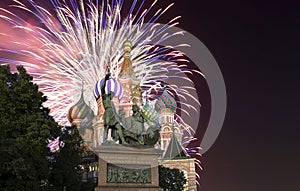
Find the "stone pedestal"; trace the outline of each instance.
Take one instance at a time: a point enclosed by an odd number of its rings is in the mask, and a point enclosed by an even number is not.
[[[151,148],[147,149],[140,149],[122,146],[123,145],[119,145],[103,146],[104,145],[98,147],[95,151],[99,157],[99,164],[98,185],[95,189],[95,191],[162,191],[163,189],[159,187],[158,160],[163,151]]]

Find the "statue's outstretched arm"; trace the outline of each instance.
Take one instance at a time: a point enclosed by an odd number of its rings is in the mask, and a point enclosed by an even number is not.
[[[104,83],[102,84],[101,89],[101,95],[104,95],[105,93],[106,82],[107,82],[111,74],[109,73],[107,73],[105,77]]]

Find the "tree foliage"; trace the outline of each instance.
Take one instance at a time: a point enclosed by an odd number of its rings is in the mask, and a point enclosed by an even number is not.
[[[80,165],[82,161],[83,149],[82,145],[83,141],[78,131],[76,125],[71,127],[67,127],[63,128],[62,135],[61,133],[60,140],[64,143],[64,147],[60,148],[59,152],[55,153],[54,160],[52,163],[52,167],[50,179],[51,190],[55,191],[58,190],[74,191],[79,190],[82,178],[82,171]]]
[[[160,165],[159,168],[159,184],[164,190],[165,191],[181,191],[183,190],[187,180],[186,179],[183,172],[178,169],[171,169]]]
[[[49,116],[49,110],[42,105],[46,100],[46,98],[42,93],[38,91],[38,86],[33,84],[31,76],[27,74],[25,69],[22,67],[17,67],[18,73],[11,73],[9,66],[0,66],[0,157],[0,187],[4,190],[41,190],[42,185],[46,185],[48,176],[50,172],[49,167],[49,163],[46,159],[49,153],[46,140],[49,139],[54,139],[51,136],[50,131],[57,129],[57,124],[51,116]]]

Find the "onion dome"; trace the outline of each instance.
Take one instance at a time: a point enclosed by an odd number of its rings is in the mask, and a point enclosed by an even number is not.
[[[108,94],[109,92],[113,92],[114,93],[114,97],[118,97],[120,101],[121,97],[122,99],[123,93],[123,89],[121,85],[116,79],[112,78],[111,78],[107,80],[105,89],[105,93]],[[103,84],[105,79],[104,78],[102,79],[96,83],[94,91],[94,95],[97,100],[101,95],[101,88]]]
[[[177,107],[177,104],[175,99],[168,93],[167,89],[165,89],[163,93],[157,100],[155,104],[155,110],[158,112],[163,111],[161,110],[167,109],[172,110],[170,111],[175,112]]]
[[[71,124],[76,120],[86,121],[85,122],[85,127],[91,127],[93,116],[94,118],[94,114],[92,110],[85,102],[83,97],[83,93],[81,93],[81,96],[78,102],[73,106],[69,109],[68,115],[68,119]]]
[[[126,43],[125,41],[123,45],[124,53],[124,57],[129,57],[132,55],[130,53],[132,49],[132,43],[130,41],[126,41]]]
[[[157,122],[158,124],[159,119],[158,112],[157,114],[156,110],[152,109],[149,104],[148,99],[146,99],[146,103],[144,107],[143,108],[144,115],[146,116],[148,120],[152,122]]]

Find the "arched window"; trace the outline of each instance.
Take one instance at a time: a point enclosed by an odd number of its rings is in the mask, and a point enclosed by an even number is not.
[[[166,126],[163,128],[163,132],[170,132],[171,131],[170,127]]]

